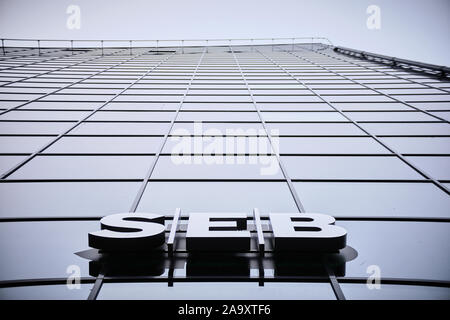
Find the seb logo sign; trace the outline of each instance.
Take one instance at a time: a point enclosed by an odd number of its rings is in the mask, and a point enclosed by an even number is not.
[[[273,248],[278,251],[334,252],[345,247],[347,233],[344,228],[334,225],[335,220],[332,216],[315,213],[271,213],[269,217],[270,227],[273,233]],[[145,251],[161,247],[166,242],[164,219],[163,215],[148,213],[124,213],[106,216],[100,220],[101,230],[88,234],[89,246],[95,248],[107,251]],[[247,225],[247,215],[243,213],[190,213],[186,233],[186,251],[250,251],[252,237]],[[259,245],[265,246],[259,216],[255,221]],[[176,225],[179,217],[173,221]]]

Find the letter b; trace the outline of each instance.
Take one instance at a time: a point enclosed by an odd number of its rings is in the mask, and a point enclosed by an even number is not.
[[[334,252],[346,247],[346,237],[347,233],[344,228],[334,225],[335,219],[331,216],[323,214],[307,213],[308,214],[288,213],[272,213],[269,215],[274,237],[274,249],[278,251],[295,251]]]

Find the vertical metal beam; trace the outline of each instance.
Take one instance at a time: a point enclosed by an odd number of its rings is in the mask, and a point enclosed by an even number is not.
[[[204,50],[193,73],[186,89],[182,97],[175,113],[174,117],[169,125],[168,130],[164,136],[156,154],[143,180],[136,196],[130,208],[130,212],[134,212],[136,211],[147,185],[161,153],[169,136],[172,129],[189,90],[194,79],[205,54],[205,50]]]
[[[171,57],[171,55],[165,59],[161,61],[156,65],[126,87],[116,94],[111,98],[100,106],[91,112],[83,118],[79,120],[72,126],[57,136],[42,147],[11,168],[0,176],[0,179],[4,179],[13,173],[27,163],[32,159],[55,143],[64,136],[83,122],[103,108],[105,106],[131,87],[132,86]],[[96,73],[91,75],[85,79],[80,79],[78,82],[88,79],[96,75],[128,62],[144,54],[144,51],[142,53],[105,69]]]
[[[104,267],[104,265],[101,269],[101,270],[97,276],[94,284],[87,299],[88,300],[96,300],[97,297],[103,284],[103,282],[106,271]]]
[[[257,235],[257,241],[259,253],[258,261],[259,279],[259,286],[264,286],[264,281],[265,275],[263,261],[264,256],[265,252],[265,243],[262,228],[259,210],[256,208],[254,208],[253,211],[254,224],[255,224]]]
[[[181,214],[181,210],[180,208],[176,208],[176,209],[172,222],[171,228],[168,239],[167,244],[168,249],[169,257],[172,257],[173,255],[175,239],[177,229],[179,220]]]
[[[291,73],[277,63],[272,59],[261,52],[257,51],[262,55],[268,60],[270,61],[280,69],[282,70],[305,88],[307,89],[321,100],[336,111],[342,116],[348,120],[369,136],[372,138],[389,151],[397,156],[401,160],[408,165],[413,169],[424,177],[432,181],[435,185],[449,195],[450,193],[449,189],[446,186],[435,179],[425,172],[414,165],[408,160],[400,153],[382,141],[376,136],[363,127],[356,121],[351,118],[342,111],[342,110],[335,106],[320,94],[316,92],[308,85],[302,80],[296,77]]]
[[[385,93],[362,82],[351,78],[335,71],[314,62],[307,58],[301,57],[293,53],[286,52],[298,58],[318,66],[323,69],[341,77],[354,83],[362,86],[377,93],[377,94],[385,96],[388,98],[393,100],[417,111],[424,113],[429,116],[439,120],[445,122],[449,123],[449,121],[445,119],[435,115],[425,110],[423,110],[407,102],[400,99],[394,97],[389,94]]]
[[[2,115],[9,112],[20,108],[21,107],[30,103],[51,95],[56,93],[73,85],[77,84],[98,74],[105,71],[105,69],[94,74],[88,76],[84,78],[79,79],[74,82],[68,84],[53,91],[47,93],[34,99],[28,101],[2,111],[0,111],[0,115]],[[57,71],[63,70],[69,68],[83,64],[92,61],[102,58],[97,56],[92,58],[59,68],[42,73],[38,74],[22,79],[14,81],[0,85],[0,87],[30,79]],[[54,59],[44,60],[45,61],[49,61]],[[124,49],[116,51],[119,52]]]
[[[257,239],[258,249],[260,253],[261,256],[264,256],[265,247],[265,243],[260,216],[260,211],[256,208],[253,209],[253,214],[254,222],[257,234]]]
[[[297,207],[300,213],[304,213],[305,211],[303,204],[302,204],[293,184],[283,164],[280,156],[274,145],[273,141],[260,110],[255,100],[252,92],[243,72],[239,62],[231,46],[230,45],[230,50],[232,53],[237,66],[251,99],[259,118],[268,138],[273,151],[278,161],[279,166],[287,183],[292,196]]]
[[[339,283],[336,278],[335,274],[333,270],[330,266],[329,263],[325,257],[324,256],[322,260],[325,270],[328,274],[330,284],[335,295],[338,300],[346,300],[345,296],[341,288]]]
[[[181,213],[181,209],[177,207],[173,218],[168,240],[167,243],[168,251],[168,255],[170,259],[170,264],[168,274],[168,285],[169,287],[173,287],[173,281],[175,265],[176,261],[174,260],[176,259],[174,255],[175,242],[176,232],[178,227],[178,223],[180,218]]]
[[[107,102],[106,102],[92,113],[79,122],[74,126],[68,130],[65,134],[69,132],[79,124],[87,119],[97,111],[99,110],[115,98],[120,95],[127,90],[132,86],[158,67],[170,58],[173,54],[164,59],[160,61],[157,65],[148,70],[141,76],[135,80],[129,85]],[[99,273],[89,296],[87,300],[95,300],[101,288],[104,279],[105,271]],[[130,61],[144,54],[144,52],[124,61],[126,62]],[[130,212],[135,212],[135,209]]]

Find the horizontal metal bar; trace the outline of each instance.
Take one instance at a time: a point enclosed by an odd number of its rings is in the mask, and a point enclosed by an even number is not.
[[[0,39],[5,42],[8,41],[15,41],[34,42],[39,41],[44,42],[67,42],[65,43],[74,42],[96,42],[98,43],[102,41],[107,42],[130,42],[128,41],[137,42],[166,42],[205,41],[228,41],[227,45],[225,46],[229,46],[229,41],[271,41],[282,40],[291,41],[289,44],[296,40],[324,40],[331,44],[331,42],[328,38],[324,37],[277,37],[273,38],[216,38],[184,39],[51,39],[11,38],[6,38]]]
[[[394,278],[384,277],[379,279],[382,284],[423,286],[450,287],[450,281],[414,278]],[[259,277],[231,276],[190,276],[188,277],[172,277],[173,282],[206,282],[212,281],[231,282],[256,282],[260,281]],[[67,278],[35,278],[33,279],[21,279],[0,281],[0,288],[27,286],[52,285],[67,284]],[[114,277],[106,276],[102,279],[104,283],[142,282],[168,282],[168,278],[149,276],[120,276]],[[264,277],[265,282],[328,282],[328,276],[277,276],[275,277]],[[336,277],[339,283],[367,283],[367,277]],[[94,283],[96,279],[88,277],[83,277],[79,279],[81,283]]]
[[[341,221],[381,221],[404,222],[427,222],[450,223],[450,218],[436,217],[424,217],[402,216],[336,216],[334,220]],[[35,217],[0,217],[0,222],[40,222],[63,221],[99,221],[103,216],[57,216],[53,217],[49,216],[37,216]],[[167,216],[164,220],[172,221],[174,217]],[[268,216],[261,216],[260,220],[268,220]],[[189,218],[180,216],[179,220],[186,220]],[[254,218],[248,215],[247,220],[253,220]],[[271,231],[261,231],[264,233],[271,233]],[[183,233],[183,231],[176,231],[179,233]],[[166,233],[171,232],[166,230]]]

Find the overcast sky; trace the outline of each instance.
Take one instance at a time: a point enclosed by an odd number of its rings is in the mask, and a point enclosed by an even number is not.
[[[316,0],[312,1],[298,0],[224,0],[220,1],[208,0],[41,0],[0,0],[0,37],[7,38],[94,39],[179,39],[206,38],[239,38],[319,36],[328,37],[334,44],[409,59],[450,66],[450,0]],[[80,7],[80,29],[71,29],[67,28],[67,8],[72,4]],[[367,19],[374,14],[365,12],[371,4],[380,7],[380,29],[368,29]]]

